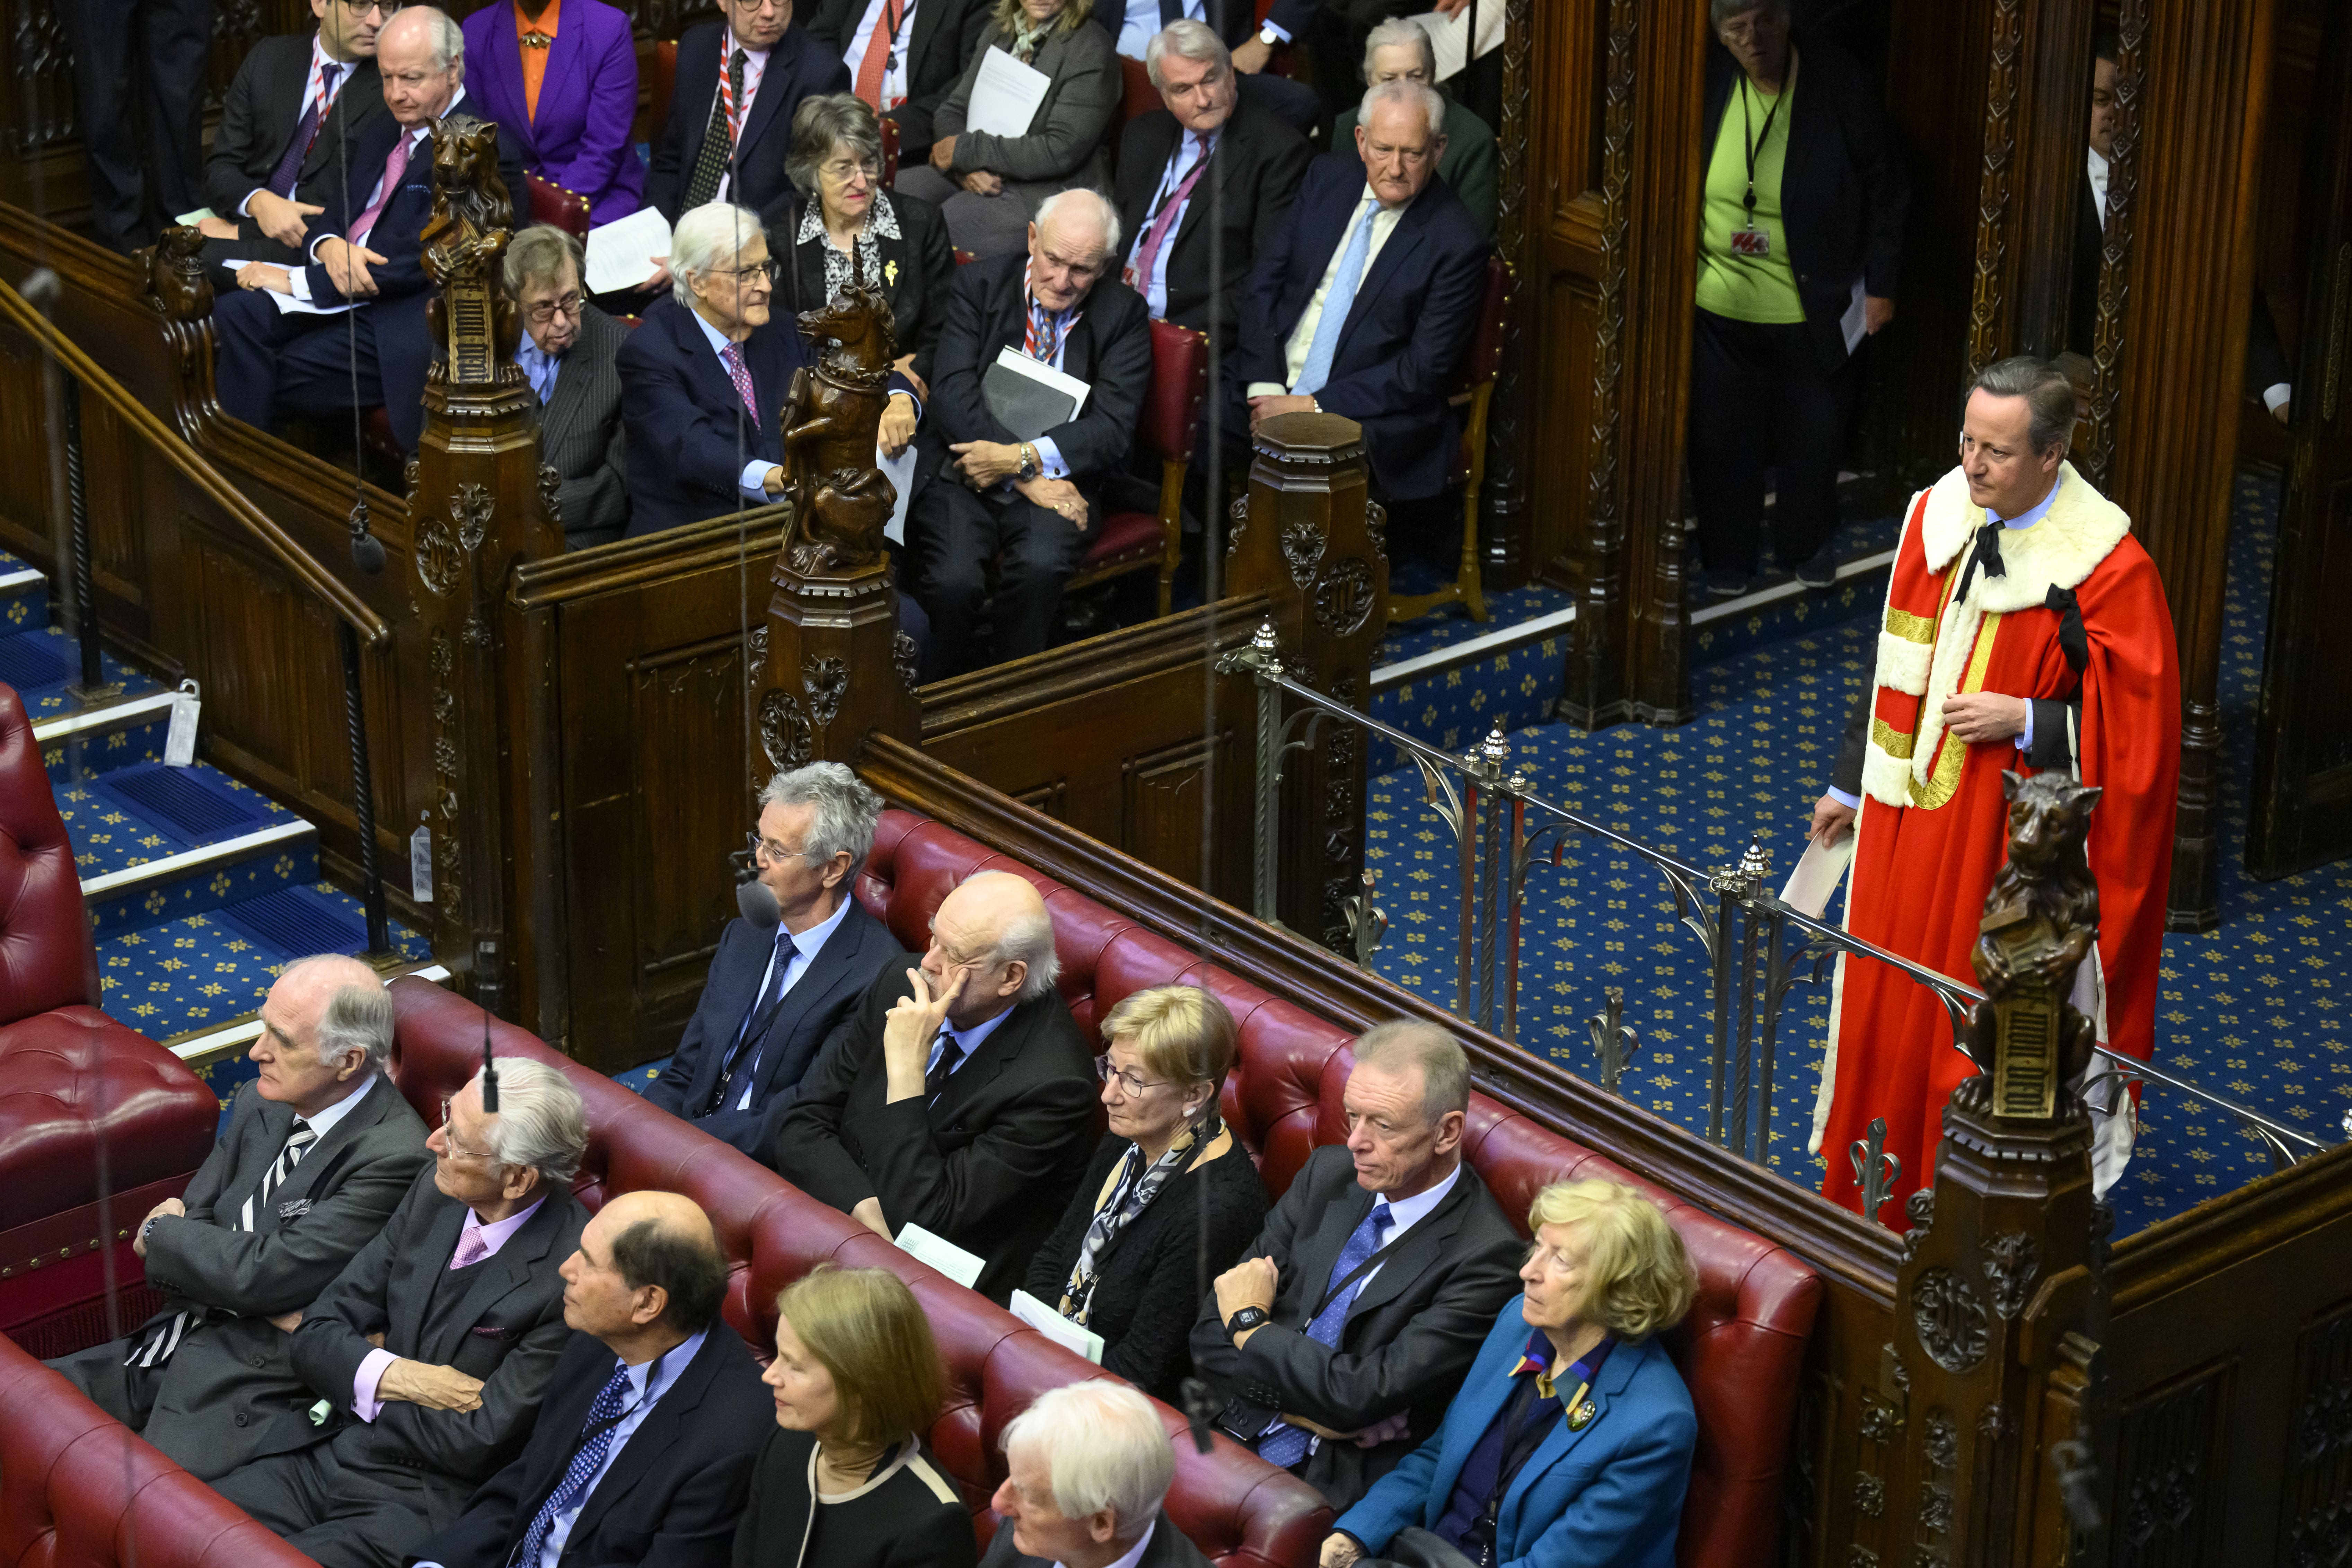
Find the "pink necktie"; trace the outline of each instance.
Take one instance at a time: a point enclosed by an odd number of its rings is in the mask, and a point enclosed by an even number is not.
[[[744,407],[756,420],[760,415],[752,382],[746,364],[740,343],[728,342],[722,350],[721,356]]]
[[[410,154],[411,136],[404,132],[390,156],[383,176],[370,203],[352,226],[347,238],[354,246],[363,245],[384,206],[400,185]]]
[[[478,1261],[488,1254],[488,1247],[479,1228],[467,1230],[461,1237],[450,1264],[451,1270],[462,1269]]]
[[[1137,291],[1148,293],[1159,254],[1170,237],[1193,189],[1205,170],[1209,155],[1206,137],[1195,132],[1194,139],[1199,153],[1189,171],[1153,218],[1125,281]]]

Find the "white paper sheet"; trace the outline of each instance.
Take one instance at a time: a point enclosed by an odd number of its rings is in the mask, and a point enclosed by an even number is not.
[[[672,240],[671,228],[658,209],[648,205],[614,222],[591,229],[585,245],[586,276],[583,281],[591,293],[604,294],[631,290],[644,284],[656,270],[650,258],[668,255]]]
[[[1008,1306],[1013,1316],[1046,1336],[1098,1365],[1102,1363],[1105,1343],[1102,1336],[1061,1316],[1057,1311],[1024,1289],[1015,1289]]]
[[[877,445],[876,460],[877,468],[888,477],[897,491],[897,499],[893,511],[884,529],[885,537],[893,543],[905,545],[904,528],[916,477],[917,445],[911,442],[896,459],[886,456]]]
[[[1853,354],[1866,333],[1865,292],[1864,280],[1858,278],[1853,284],[1850,304],[1839,320],[1848,354]]]
[[[973,1288],[984,1267],[984,1260],[910,1222],[898,1235],[895,1244],[904,1252],[968,1288]]]
[[[1010,346],[1000,348],[997,363],[1076,399],[1071,416],[1074,420],[1083,411],[1090,388],[1090,384],[1031,357]]]
[[[309,299],[273,290],[264,290],[267,296],[281,314],[301,313],[318,315],[330,315],[342,313],[353,308],[353,302],[322,304]],[[229,259],[221,264],[232,276],[253,263],[241,259]],[[290,272],[295,269],[283,268]]]
[[[1505,0],[1476,0],[1476,37],[1475,49],[1471,48],[1471,16],[1467,7],[1450,17],[1435,11],[1409,18],[1430,35],[1436,63],[1436,79],[1443,81],[1460,72],[1471,58],[1482,58],[1501,45],[1506,35]]]
[[[985,52],[976,77],[966,118],[965,130],[1017,138],[1027,134],[1051,84],[1047,75],[1019,61],[1003,48],[992,46]]]
[[[1811,917],[1820,919],[1853,858],[1855,840],[1850,830],[1835,847],[1829,847],[1820,837],[1810,840],[1780,895],[1780,901]]]

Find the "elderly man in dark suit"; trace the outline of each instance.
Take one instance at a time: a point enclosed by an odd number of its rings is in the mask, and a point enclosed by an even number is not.
[[[1002,1441],[1008,1474],[990,1500],[1000,1522],[980,1568],[1209,1568],[1209,1561],[1161,1510],[1175,1469],[1172,1446],[1151,1401],[1133,1387],[1111,1378],[1090,1378],[1048,1389],[1006,1426]]]
[[[1065,581],[1081,561],[1087,531],[1100,523],[1101,484],[1129,455],[1152,364],[1149,318],[1141,298],[1116,278],[1119,220],[1107,197],[1080,187],[1047,198],[1028,227],[1027,250],[962,268],[950,293],[937,350],[931,414],[922,435],[925,479],[912,501],[908,531],[919,598],[931,621],[934,673],[950,674],[964,660],[987,589],[987,563],[999,559],[993,611],[997,658],[1008,660],[1047,647]],[[983,388],[983,379],[1006,348],[1086,383],[1091,390],[1076,416],[1026,438],[1003,423]]]
[[[1129,240],[1122,279],[1145,299],[1151,316],[1212,335],[1229,352],[1253,258],[1272,239],[1313,156],[1305,139],[1282,120],[1240,98],[1227,47],[1204,23],[1186,20],[1170,24],[1148,47],[1147,66],[1163,105],[1129,123],[1121,145],[1115,195]],[[1221,275],[1223,289],[1213,291],[1212,275]]]
[[[425,1127],[382,1071],[394,1040],[393,1007],[377,974],[363,962],[338,954],[302,959],[283,970],[261,1008],[263,1032],[249,1052],[259,1074],[237,1094],[225,1131],[181,1198],[163,1200],[144,1218],[133,1245],[166,1308],[132,1334],[50,1363],[100,1405],[201,1479],[214,1479],[260,1451],[253,1413],[308,1402],[289,1355],[291,1321],[378,1232],[427,1161]]]
[[[806,24],[810,36],[841,57],[855,93],[898,128],[900,164],[913,168],[926,163],[934,139],[933,116],[978,48],[993,7],[987,0],[819,0]],[[803,185],[803,197],[814,194]]]
[[[522,317],[525,332],[515,359],[530,382],[540,410],[541,463],[562,475],[557,506],[569,548],[583,549],[621,537],[629,511],[618,353],[628,338],[627,329],[583,298],[583,247],[571,235],[548,226],[532,226],[514,237],[504,256],[504,281]]]
[[[375,58],[378,32],[387,14],[379,0],[355,10],[347,0],[310,0],[320,25],[312,36],[273,36],[257,40],[242,62],[225,99],[205,174],[212,215],[201,221],[208,264],[240,259],[300,265],[313,219],[342,207],[341,167],[361,138],[386,111]],[[234,279],[225,271],[215,278],[215,291],[226,292]],[[326,217],[330,224],[346,224],[355,206]]]
[[[355,379],[361,406],[384,405],[395,437],[407,451],[415,450],[423,423],[422,395],[433,347],[425,315],[432,287],[423,269],[421,235],[433,209],[433,132],[437,121],[452,132],[474,125],[465,107],[463,39],[457,23],[433,6],[409,6],[385,24],[378,35],[378,61],[389,118],[376,121],[352,146],[349,189],[358,208],[349,223],[324,224],[306,240],[307,265],[291,268],[252,259],[236,273],[237,289],[215,306],[215,384],[223,410],[260,428],[288,415],[329,413],[348,407]],[[500,173],[511,195],[526,190],[518,145],[503,131],[499,138]]]
[[[1381,83],[1366,92],[1354,150],[1329,153],[1312,164],[1284,224],[1255,265],[1243,308],[1243,334],[1225,368],[1247,401],[1249,426],[1282,413],[1318,408],[1362,424],[1376,492],[1385,502],[1433,497],[1442,492],[1460,436],[1459,416],[1447,404],[1447,385],[1475,329],[1484,289],[1488,245],[1435,170],[1444,150],[1444,101],[1433,89],[1408,79]]]
[[[824,1047],[773,1132],[777,1168],[788,1180],[887,1237],[911,1222],[983,1259],[975,1289],[1003,1303],[1066,1205],[1088,1156],[1097,1084],[1091,1050],[1054,988],[1059,972],[1051,918],[1034,887],[1013,873],[987,871],[965,879],[939,907],[925,953],[887,966]]]
[[[632,465],[630,536],[656,531],[780,499],[785,483],[781,416],[795,369],[814,363],[796,322],[772,319],[777,273],[759,213],[724,203],[711,203],[681,217],[672,239],[672,299],[656,303],[619,353],[628,445],[635,452],[661,457]],[[912,437],[919,411],[910,382],[894,372],[881,434],[885,445],[900,451]]]
[[[645,198],[675,225],[688,212],[717,200],[756,211],[766,226],[779,226],[795,194],[785,172],[785,148],[797,106],[806,95],[850,90],[852,79],[840,56],[793,23],[793,0],[719,0],[724,20],[690,27],[679,40],[676,79],[669,115],[654,147]]]
[[[709,1218],[690,1199],[667,1192],[635,1192],[614,1197],[587,1225],[564,1265],[564,1321],[573,1329],[525,1450],[483,1485],[457,1522],[415,1550],[419,1568],[541,1568],[560,1563],[649,1564],[663,1568],[727,1568],[756,1456],[774,1426],[774,1405],[744,1343],[720,1318],[729,1270]]]
[[[1222,1407],[1218,1424],[1270,1462],[1301,1475],[1342,1510],[1436,1429],[1503,1303],[1516,1294],[1523,1244],[1462,1154],[1470,1073],[1462,1047],[1435,1025],[1401,1021],[1379,1026],[1358,1040],[1343,1100],[1349,1136],[1343,1145],[1318,1148],[1273,1209],[1248,1256],[1217,1279],[1191,1335],[1195,1367]]]
[[[782,921],[772,932],[739,918],[725,926],[701,998],[669,1064],[645,1089],[646,1100],[688,1120],[764,1163],[774,1156],[762,1127],[791,1100],[821,1047],[877,975],[901,951],[885,928],[860,906],[853,891],[884,805],[880,797],[841,763],[821,762],[775,774],[760,794],[761,814],[751,845],[760,885],[774,897]]]
[[[219,1493],[327,1568],[400,1568],[429,1537],[457,1521],[478,1486],[521,1450],[572,1331],[564,1321],[562,1264],[575,1249],[587,1215],[568,1187],[586,1148],[586,1129],[578,1094],[558,1069],[527,1058],[498,1063],[499,1112],[484,1111],[480,1074],[446,1102],[446,1119],[427,1142],[436,1158],[377,1235],[307,1310],[293,1331],[292,1363],[316,1399],[255,1415],[264,1454],[215,1483]]]

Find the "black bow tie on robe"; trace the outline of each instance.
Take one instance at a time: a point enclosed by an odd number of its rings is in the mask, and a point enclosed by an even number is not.
[[[1965,601],[1976,571],[1981,566],[1988,577],[2006,577],[2006,568],[1998,545],[2004,525],[1990,519],[1976,532],[1969,558],[1964,568],[1954,603]]]

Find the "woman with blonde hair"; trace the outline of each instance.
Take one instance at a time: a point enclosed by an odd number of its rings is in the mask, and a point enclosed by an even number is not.
[[[1696,1438],[1696,1415],[1682,1380],[1656,1337],[1687,1312],[1698,1287],[1681,1238],[1655,1202],[1621,1183],[1591,1179],[1554,1183],[1537,1194],[1528,1215],[1534,1238],[1520,1273],[1526,1292],[1504,1309],[1439,1430],[1340,1517],[1320,1552],[1320,1568],[1345,1568],[1368,1557],[1437,1568],[1502,1563],[1576,1563],[1580,1568],[1671,1568]]]
[[[779,1293],[775,1358],[761,1378],[773,1393],[777,1424],[756,1464],[746,1510],[734,1538],[733,1568],[972,1568],[977,1553],[970,1517],[953,1486],[923,1453],[921,1437],[937,1417],[946,1384],[929,1323],[905,1283],[884,1268],[843,1269],[824,1263]]]
[[[1218,1114],[1219,1092],[1237,1054],[1236,1028],[1230,1013],[1213,994],[1194,985],[1171,985],[1135,993],[1116,1005],[1100,1024],[1107,1048],[1097,1060],[1108,1128],[1068,1208],[1034,1259],[1025,1287],[1033,1296],[1104,1337],[1104,1367],[1171,1403],[1191,1366],[1188,1336],[1207,1284],[1238,1259],[1261,1227],[1266,1203],[1253,1162]]]

